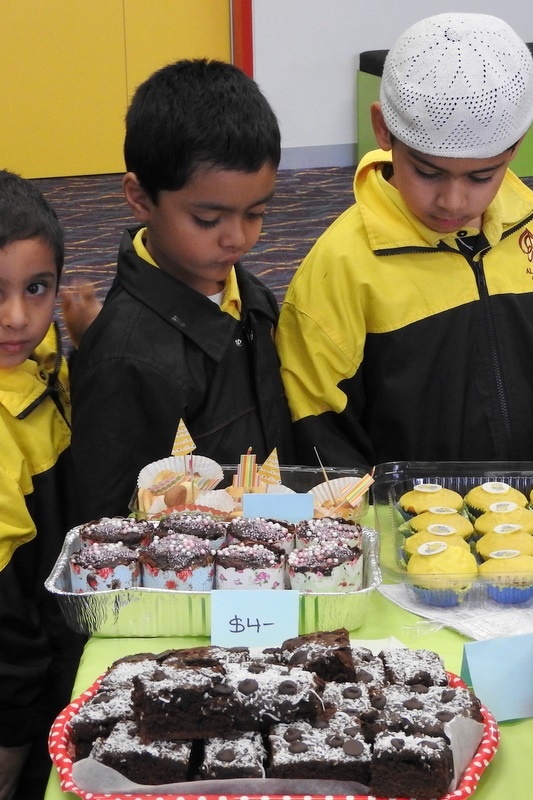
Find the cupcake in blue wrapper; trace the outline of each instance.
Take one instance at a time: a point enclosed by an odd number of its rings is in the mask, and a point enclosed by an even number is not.
[[[510,549],[494,550],[490,556],[479,568],[479,572],[485,584],[488,596],[497,603],[508,605],[525,603],[533,598],[533,555],[522,555],[519,551]]]
[[[511,502],[520,507],[525,507],[527,504],[527,499],[524,494],[507,483],[499,481],[488,481],[469,490],[464,499],[465,505],[472,518],[476,518],[489,510],[491,505],[498,502]]]
[[[519,530],[508,532],[507,526],[498,526],[494,532],[482,536],[475,544],[475,551],[482,561],[488,560],[494,551],[514,550],[521,555],[533,556],[533,535],[524,532]]]
[[[405,539],[401,553],[402,562],[405,566],[412,555],[418,552],[419,547],[431,542],[444,542],[450,547],[455,546],[470,552],[470,547],[467,541],[461,536],[451,526],[434,524],[430,526],[428,530],[424,530],[413,534]]]
[[[414,486],[412,490],[406,492],[401,495],[398,502],[399,509],[402,515],[405,519],[409,519],[426,511],[433,507],[443,506],[451,508],[459,512],[463,510],[464,504],[462,496],[453,490],[445,488],[439,484],[435,483],[421,483]]]
[[[474,520],[474,527],[476,536],[482,536],[493,532],[497,529],[510,533],[520,531],[526,533],[533,534],[533,510],[520,506],[513,502],[505,501],[500,501],[490,505],[488,510]]]
[[[458,534],[468,541],[474,533],[474,527],[467,515],[465,511],[458,511],[453,508],[445,506],[431,506],[428,510],[421,513],[410,519],[401,526],[405,536],[427,530],[434,525],[443,525],[450,526]]]
[[[464,601],[477,577],[478,571],[478,566],[475,558],[471,552],[460,547],[449,546],[443,541],[431,541],[420,546],[407,562],[407,572],[413,592],[418,600],[427,605],[444,607],[457,605]]]

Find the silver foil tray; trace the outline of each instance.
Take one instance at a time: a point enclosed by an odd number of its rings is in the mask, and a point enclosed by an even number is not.
[[[66,535],[62,550],[50,575],[45,582],[45,588],[56,596],[68,625],[74,630],[88,635],[97,634],[103,637],[210,637],[210,593],[163,590],[147,588],[123,589],[78,594],[72,591],[69,561],[71,554],[82,547],[76,528]],[[364,620],[371,592],[381,583],[378,547],[378,535],[375,530],[363,528],[363,587],[360,591],[340,593],[312,593],[300,595],[299,634],[342,627],[350,631],[357,629]]]

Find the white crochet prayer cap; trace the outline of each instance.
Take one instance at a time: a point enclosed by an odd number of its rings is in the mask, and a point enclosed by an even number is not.
[[[402,142],[424,154],[443,157],[466,158],[489,158],[502,153],[516,143],[533,122],[533,59],[527,46],[507,23],[496,17],[482,14],[444,13],[418,21],[401,35],[389,52],[385,61],[380,94],[383,115],[389,131]]]

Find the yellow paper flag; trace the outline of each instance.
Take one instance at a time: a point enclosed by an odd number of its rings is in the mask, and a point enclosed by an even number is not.
[[[172,450],[172,456],[178,456],[187,455],[197,448],[182,418],[180,419]]]
[[[277,448],[274,448],[259,470],[258,473],[259,478],[266,484],[276,484],[281,483],[281,478],[279,462],[277,452]]]

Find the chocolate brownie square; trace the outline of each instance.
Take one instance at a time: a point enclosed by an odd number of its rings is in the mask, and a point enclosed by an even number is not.
[[[441,797],[446,794],[453,776],[453,759],[450,747],[444,739],[411,736],[403,733],[379,733],[374,744],[371,769],[370,794],[381,797],[410,797],[419,800],[430,800]]]
[[[189,773],[189,762],[192,746],[191,742],[156,741],[147,742],[140,739],[134,722],[118,722],[105,739],[97,739],[90,754],[94,759],[119,772],[133,782],[145,785],[155,785],[185,781]]]
[[[326,684],[322,695],[325,707],[331,707],[336,710],[342,711],[351,715],[355,715],[360,716],[363,712],[368,711],[371,707],[369,691],[365,684],[359,683],[335,683],[331,682]]]
[[[292,724],[279,724],[273,727],[269,735],[270,760],[267,772],[268,777],[296,779],[308,778],[315,779],[331,779],[353,781],[363,784],[368,784],[370,770],[371,754],[370,746],[365,742],[357,727],[347,724],[317,728],[305,722],[299,722]]]
[[[149,674],[143,673],[134,677],[132,694],[135,718],[141,737],[147,740],[168,740],[173,741],[203,738],[223,735],[231,724],[233,706],[235,702],[233,688],[224,682],[224,676],[218,667],[169,666],[163,663],[159,665]]]
[[[264,764],[266,756],[266,752],[261,734],[254,732],[242,732],[237,735],[207,739],[205,743],[203,762],[200,768],[200,777],[205,780],[212,779],[243,778],[265,778]]]
[[[326,681],[348,682],[356,680],[356,673],[348,631],[344,628],[329,632],[318,632],[306,634],[285,640],[281,647],[282,658],[285,663],[291,666],[299,666],[305,670],[313,672]]]
[[[361,714],[361,721],[365,735],[371,742],[379,732],[403,732],[427,737],[444,736],[444,726],[456,716],[470,717],[478,722],[482,721],[479,702],[468,689],[436,686],[428,687],[421,685],[415,686],[390,685],[379,692],[371,692],[370,699],[371,711]]]
[[[238,730],[255,730],[261,732],[267,731],[271,725],[283,720],[289,723],[300,719],[311,721],[323,716],[323,705],[321,697],[324,685],[319,677],[303,670],[273,665],[265,665],[257,662],[249,665],[228,664],[224,684],[231,689],[233,701],[234,727]]]
[[[110,691],[102,689],[86,702],[72,718],[70,724],[70,732],[71,754],[74,762],[88,756],[95,740],[99,737],[103,738],[107,737],[117,722],[133,719],[133,708],[130,684],[129,688]]]
[[[412,650],[408,648],[400,647],[383,649],[379,655],[384,664],[385,676],[390,684],[422,684],[428,686],[437,685],[444,686],[448,685],[448,678],[442,661],[439,655],[432,651],[422,649]]]

